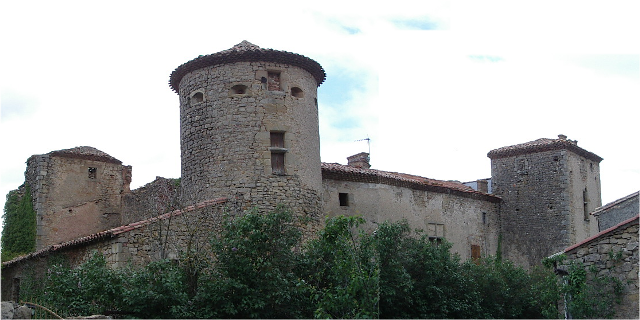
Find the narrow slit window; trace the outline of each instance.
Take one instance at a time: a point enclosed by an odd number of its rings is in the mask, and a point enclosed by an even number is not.
[[[348,207],[349,205],[349,194],[347,193],[339,193],[339,203],[341,207]]]

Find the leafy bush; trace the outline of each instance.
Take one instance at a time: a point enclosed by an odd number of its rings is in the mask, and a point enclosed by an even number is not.
[[[35,251],[36,237],[36,214],[33,208],[31,192],[29,185],[24,186],[24,194],[20,196],[18,190],[10,191],[7,195],[4,209],[3,220],[2,238],[1,240],[2,252],[1,261],[7,261],[19,256]]]

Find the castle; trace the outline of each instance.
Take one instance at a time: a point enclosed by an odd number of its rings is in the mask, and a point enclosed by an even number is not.
[[[406,219],[412,228],[423,229],[435,243],[446,238],[462,259],[472,259],[495,254],[500,247],[503,256],[525,267],[536,265],[544,258],[598,233],[598,221],[590,212],[601,206],[600,167],[601,157],[578,146],[577,142],[560,134],[556,140],[545,138],[492,150],[487,154],[491,161],[491,178],[465,183],[435,180],[409,174],[370,169],[368,152],[348,157],[348,164],[321,163],[320,152],[317,89],[326,78],[325,71],[316,61],[298,54],[259,47],[245,41],[227,50],[196,58],[181,65],[171,74],[169,85],[180,97],[181,179],[159,178],[143,187],[130,191],[132,167],[93,147],[79,147],[32,156],[28,159],[25,181],[31,188],[37,219],[37,252],[3,263],[3,279],[19,279],[23,269],[42,263],[51,252],[65,253],[75,264],[83,261],[93,249],[102,252],[113,267],[128,263],[145,263],[156,259],[177,257],[193,237],[194,224],[205,230],[215,230],[224,210],[247,210],[253,207],[265,212],[285,204],[296,216],[308,219],[307,233],[320,229],[326,216],[361,215],[367,220],[367,230],[374,230],[379,222]],[[19,281],[3,288],[3,297],[12,293],[19,285]],[[165,237],[158,236],[165,230]]]

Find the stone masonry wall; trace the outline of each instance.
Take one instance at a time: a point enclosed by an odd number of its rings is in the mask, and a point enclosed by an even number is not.
[[[236,199],[248,208],[256,206],[265,211],[273,210],[277,204],[284,204],[299,214],[318,220],[321,214],[320,199],[321,182],[317,103],[316,97],[317,83],[314,77],[304,69],[284,64],[260,62],[237,62],[198,69],[185,75],[180,82],[182,185],[185,203],[189,204],[211,198],[224,197]],[[273,149],[270,132],[284,132],[284,148],[274,148],[284,153],[285,174],[272,173],[271,160]],[[275,72],[280,74],[279,91],[272,85],[268,86],[268,75]]]
[[[135,189],[123,196],[122,225],[124,225],[149,218],[174,210],[179,209],[184,205],[180,202],[179,193],[180,180],[176,179],[168,179],[160,177],[156,177],[156,179],[142,187]]]
[[[570,212],[570,200],[567,193],[569,185],[569,176],[567,151],[561,150],[554,150],[523,155],[492,159],[492,179],[494,194],[502,198],[503,202],[501,209],[501,232],[503,236],[502,246],[504,257],[520,265],[527,267],[540,264],[543,258],[561,250],[571,245],[569,230],[571,221]]]
[[[424,230],[429,236],[443,237],[453,244],[452,251],[459,254],[463,260],[472,258],[472,246],[477,246],[482,256],[495,255],[497,250],[499,220],[497,203],[450,194],[419,190],[384,184],[370,183],[326,179],[322,182],[324,186],[323,205],[328,216],[347,215],[347,216],[360,215],[368,222],[365,226],[369,231],[375,230],[378,224],[388,221],[396,222],[406,218],[411,228]],[[339,198],[341,193],[346,195],[348,203],[341,203]]]
[[[567,259],[567,263],[576,262],[583,263],[588,270],[592,265],[596,267],[598,275],[605,276],[612,276],[620,280],[624,286],[623,292],[622,305],[614,305],[616,311],[615,318],[639,319],[638,298],[639,287],[638,284],[639,264],[638,237],[638,220],[636,217],[635,221],[617,229],[614,231],[580,245],[565,252]],[[563,266],[566,271],[567,266]]]
[[[47,246],[111,228],[121,224],[122,195],[128,191],[127,173],[130,174],[131,168],[120,164],[100,161],[59,156],[43,155],[37,155],[29,158],[25,177],[28,184],[32,186],[32,192],[37,218],[37,231],[36,250]],[[94,168],[95,176],[91,177],[88,168]]]

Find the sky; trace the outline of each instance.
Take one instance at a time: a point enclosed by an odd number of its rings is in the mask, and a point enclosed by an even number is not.
[[[346,163],[346,156],[370,150],[372,168],[446,180],[470,181],[491,176],[488,154],[491,149],[565,134],[583,148],[600,155],[603,205],[639,190],[640,175],[638,139],[640,96],[640,26],[637,1],[365,1],[188,1],[1,1],[0,8],[0,192],[4,195],[22,184],[28,156],[79,146],[93,146],[133,167],[132,188],[140,187],[160,176],[170,178],[180,177],[179,103],[177,94],[168,87],[169,74],[179,65],[196,57],[221,51],[245,40],[262,47],[302,54],[321,63],[328,78],[318,89],[322,162]]]

